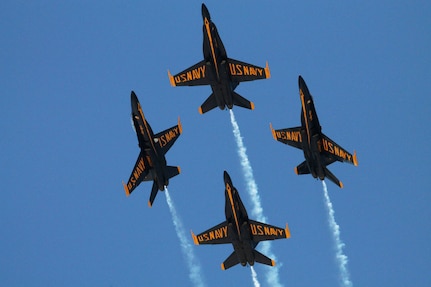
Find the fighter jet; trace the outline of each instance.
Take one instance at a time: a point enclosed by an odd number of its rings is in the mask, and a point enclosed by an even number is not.
[[[283,143],[304,150],[305,161],[295,168],[296,174],[312,174],[313,177],[322,180],[326,177],[342,188],[343,184],[326,167],[336,161],[352,163],[357,167],[358,164],[356,152],[352,155],[324,134],[318,120],[312,97],[303,78],[299,75],[299,91],[301,103],[301,126],[297,127],[275,130],[270,126],[274,139]]]
[[[252,266],[257,262],[275,267],[275,261],[262,254],[255,249],[260,241],[280,239],[290,237],[290,233],[287,223],[285,229],[249,219],[247,213],[238,193],[237,189],[233,185],[231,179],[228,173],[224,170],[225,194],[226,201],[225,208],[226,221],[223,222],[197,235],[191,232],[195,244],[222,244],[231,243],[234,249],[233,253],[221,264],[221,268],[225,270],[239,263],[245,267],[247,263]]]
[[[169,179],[180,173],[180,167],[167,166],[165,155],[175,142],[182,132],[182,126],[178,117],[178,124],[155,135],[154,134],[149,124],[146,120],[141,106],[135,93],[131,91],[132,119],[138,139],[138,144],[141,150],[139,156],[128,181],[126,185],[123,181],[123,187],[128,197],[138,185],[143,181],[153,181],[152,191],[148,203],[149,207],[151,207],[157,194],[158,190],[163,191],[169,183]]]
[[[265,79],[270,77],[270,70],[267,62],[265,68],[228,58],[226,51],[218,33],[215,25],[212,21],[208,10],[204,4],[202,4],[203,30],[203,50],[204,60],[173,76],[168,70],[171,86],[184,86],[211,85],[212,93],[203,104],[199,108],[199,112],[202,114],[218,106],[220,109],[224,110],[226,106],[230,109],[235,105],[254,110],[254,104],[241,96],[234,91],[240,82],[261,79]]]

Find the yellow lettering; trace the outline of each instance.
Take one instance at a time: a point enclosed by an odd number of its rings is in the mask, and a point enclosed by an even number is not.
[[[238,64],[236,65],[237,73],[238,75],[242,75],[243,73],[242,72],[242,68],[241,70],[242,65]]]
[[[200,79],[200,71],[199,69],[195,69],[193,70],[192,71],[193,75],[193,79]]]
[[[257,68],[257,70],[259,74],[259,76],[262,76],[263,70],[259,68],[258,70]]]
[[[251,228],[252,235],[256,235],[257,234],[256,227],[254,224],[250,224],[250,228]]]
[[[227,226],[223,226],[225,227],[222,227],[222,229],[224,233],[224,237],[227,237],[227,231],[228,227]]]
[[[216,239],[221,238],[222,238],[222,230],[220,229],[216,230],[215,231],[215,237]]]
[[[231,75],[236,75],[236,73],[235,66],[231,63],[229,63],[229,66]]]
[[[249,75],[249,67],[248,66],[244,66],[243,65],[244,75]]]

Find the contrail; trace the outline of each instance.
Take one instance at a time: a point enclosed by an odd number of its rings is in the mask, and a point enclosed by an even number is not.
[[[257,278],[257,274],[254,269],[252,265],[251,267],[251,273],[254,286],[255,287],[259,287],[261,286]]]
[[[324,192],[325,201],[328,211],[328,220],[329,226],[331,230],[335,246],[336,254],[336,260],[339,266],[340,272],[341,282],[341,286],[350,287],[354,286],[350,280],[350,276],[347,268],[348,258],[344,253],[343,255],[343,249],[345,245],[340,238],[340,228],[338,224],[337,224],[335,220],[333,207],[328,194],[327,187],[325,181],[322,181],[323,188]]]
[[[166,200],[170,210],[172,218],[178,238],[179,238],[182,251],[187,262],[188,267],[189,271],[189,277],[192,282],[195,286],[203,287],[204,285],[202,275],[201,268],[194,254],[192,246],[187,239],[184,230],[183,224],[178,215],[173,202],[171,198],[167,188],[165,187]]]
[[[263,214],[263,209],[261,205],[261,201],[256,183],[254,179],[253,171],[247,155],[246,151],[239,128],[238,124],[233,113],[232,109],[229,109],[231,122],[233,128],[233,132],[238,149],[238,153],[243,171],[246,183],[247,183],[247,189],[251,198],[253,205],[252,214],[254,218],[258,221],[266,223],[267,221],[266,217]],[[279,265],[274,267],[270,267],[266,275],[268,284],[271,286],[279,287],[284,285],[280,285],[279,274]],[[265,241],[261,243],[262,247],[262,252],[277,261],[276,256],[272,253],[271,249],[271,245],[269,241]]]

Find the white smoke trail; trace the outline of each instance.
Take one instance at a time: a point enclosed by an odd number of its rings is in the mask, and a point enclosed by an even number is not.
[[[182,251],[187,262],[188,267],[189,271],[189,277],[192,282],[195,286],[203,287],[204,285],[202,275],[201,268],[195,257],[192,246],[187,239],[184,230],[183,224],[178,215],[175,207],[167,188],[165,187],[166,200],[168,204],[171,214],[175,229],[181,245]]]
[[[251,198],[253,205],[252,214],[255,219],[259,221],[267,223],[267,220],[263,213],[263,209],[261,205],[261,202],[256,182],[255,182],[252,168],[247,155],[246,151],[238,125],[233,112],[230,108],[230,115],[231,123],[233,128],[233,132],[238,149],[238,153],[243,171],[246,183],[247,183],[247,189]],[[271,286],[279,287],[284,285],[280,285],[279,274],[279,269],[281,264],[274,267],[270,267],[266,275],[268,284]],[[271,248],[271,244],[268,240],[261,243],[262,247],[262,252],[277,262],[276,256],[272,253]]]
[[[251,267],[251,271],[252,279],[254,286],[255,287],[259,287],[261,286],[258,280],[257,275],[257,274],[254,269],[252,265]]]
[[[333,237],[335,247],[336,255],[336,260],[339,266],[340,272],[341,282],[341,286],[352,287],[353,285],[349,277],[350,277],[349,272],[347,268],[348,258],[343,252],[343,249],[345,245],[340,238],[340,228],[338,224],[337,224],[335,220],[333,207],[328,194],[327,187],[325,181],[322,181],[323,188],[324,192],[325,201],[328,211],[328,221]]]

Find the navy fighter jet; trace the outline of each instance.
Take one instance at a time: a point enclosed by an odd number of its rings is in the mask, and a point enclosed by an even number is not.
[[[211,85],[212,93],[203,104],[199,108],[199,112],[202,114],[218,106],[220,109],[224,110],[226,106],[230,109],[235,105],[254,110],[254,104],[241,96],[234,91],[240,82],[261,79],[265,79],[270,77],[270,72],[267,62],[265,68],[242,62],[227,57],[226,51],[218,33],[215,25],[212,21],[208,10],[204,4],[202,4],[203,30],[203,48],[204,60],[173,76],[168,70],[171,86],[182,86]]]
[[[153,181],[152,189],[148,205],[151,207],[159,189],[162,192],[169,183],[169,179],[180,173],[180,167],[167,166],[165,155],[182,132],[182,126],[178,118],[178,125],[174,126],[155,135],[145,118],[141,106],[135,93],[131,91],[132,118],[141,151],[127,184],[123,183],[124,189],[128,197],[136,187],[143,181]]]
[[[283,143],[304,150],[305,161],[295,168],[296,174],[312,174],[313,178],[318,178],[322,180],[326,177],[342,188],[343,184],[326,167],[336,161],[352,163],[357,167],[358,164],[356,152],[352,155],[324,134],[318,120],[312,97],[303,78],[299,75],[299,91],[301,103],[301,126],[297,127],[275,130],[270,126],[274,139]]]
[[[225,208],[226,221],[223,222],[213,227],[208,230],[197,235],[191,232],[195,244],[222,244],[231,243],[234,249],[233,253],[221,264],[221,268],[225,270],[239,263],[245,267],[247,263],[252,266],[257,262],[271,266],[275,266],[275,262],[255,249],[260,241],[280,239],[290,237],[290,233],[287,223],[285,229],[249,219],[244,206],[236,189],[233,185],[230,177],[228,173],[224,170],[225,194],[226,199]]]

